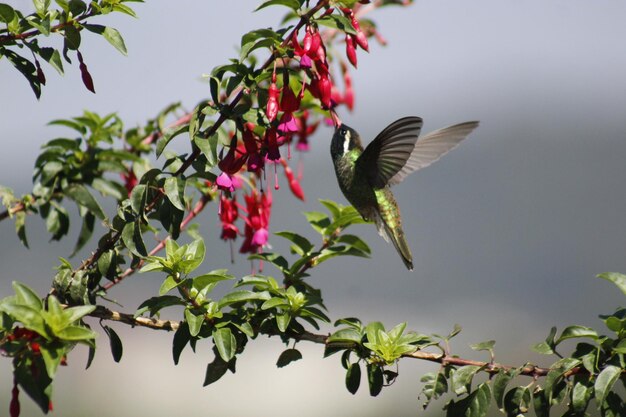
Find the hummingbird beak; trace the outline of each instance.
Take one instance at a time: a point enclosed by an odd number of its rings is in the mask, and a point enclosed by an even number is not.
[[[334,109],[331,108],[329,111],[332,120],[335,128],[337,128],[341,126],[342,125],[342,121],[341,120],[337,114]]]

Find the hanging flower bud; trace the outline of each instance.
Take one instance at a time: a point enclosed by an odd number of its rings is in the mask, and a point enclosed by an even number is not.
[[[272,76],[272,81],[269,88],[268,93],[268,99],[266,107],[266,115],[271,123],[276,117],[279,109],[278,100],[279,90],[276,85],[276,74],[275,69]]]
[[[305,200],[304,193],[298,179],[296,179],[292,170],[284,159],[281,159],[281,163],[284,167],[285,175],[288,181],[289,187],[293,194],[299,199],[303,201]]]
[[[359,23],[355,16],[353,10],[346,8],[342,8],[343,13],[351,20],[351,23],[356,32],[356,35],[353,35],[355,43],[368,53],[369,49],[367,37],[361,28]]]
[[[353,36],[348,34],[345,38],[346,50],[346,55],[350,63],[356,68],[357,68],[357,59],[355,43],[354,38]]]

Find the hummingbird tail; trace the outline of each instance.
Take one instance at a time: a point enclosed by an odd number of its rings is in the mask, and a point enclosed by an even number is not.
[[[398,227],[395,232],[386,224],[380,216],[376,216],[375,221],[377,226],[378,232],[386,241],[391,242],[402,259],[409,272],[413,270],[412,254],[404,235],[402,228]]]

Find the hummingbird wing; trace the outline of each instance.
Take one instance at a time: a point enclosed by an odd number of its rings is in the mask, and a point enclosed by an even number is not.
[[[472,121],[458,124],[440,129],[429,133],[423,136],[416,144],[405,164],[392,176],[388,179],[387,184],[391,186],[398,184],[404,180],[409,174],[426,167],[439,159],[445,154],[453,149],[475,129],[479,125],[479,121]]]
[[[381,132],[377,136],[365,149],[357,162],[367,173],[370,184],[376,188],[382,188],[386,186],[391,178],[398,174],[403,168],[411,156],[416,144],[423,123],[421,118],[417,117],[405,117],[395,121],[388,126]]]

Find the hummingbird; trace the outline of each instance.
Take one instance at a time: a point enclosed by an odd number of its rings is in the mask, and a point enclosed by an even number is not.
[[[342,123],[334,111],[330,111],[336,128],[329,148],[340,189],[346,198],[360,214],[365,221],[375,222],[379,233],[387,242],[391,241],[408,270],[413,270],[412,254],[404,234],[399,208],[390,187],[399,184],[410,174],[431,164],[454,148],[478,126],[479,121],[471,121],[450,126],[428,133],[418,140],[423,123],[422,118],[412,116],[400,118],[381,131],[371,143],[364,149],[359,134],[352,128]]]

